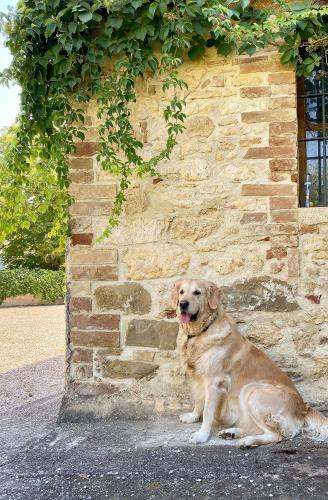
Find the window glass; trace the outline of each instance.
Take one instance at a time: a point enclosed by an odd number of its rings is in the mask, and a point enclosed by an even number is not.
[[[328,68],[325,61],[325,56],[323,52],[321,67],[317,69],[308,77],[303,77],[298,79],[298,125],[299,147],[299,194],[301,206],[327,206],[327,188],[328,180],[327,176],[328,138]]]

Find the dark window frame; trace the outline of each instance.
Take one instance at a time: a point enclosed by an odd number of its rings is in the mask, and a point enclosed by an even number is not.
[[[301,207],[306,206],[305,199],[305,178],[308,171],[308,162],[317,160],[318,164],[318,196],[316,206],[328,206],[327,178],[328,166],[327,162],[328,132],[328,126],[326,114],[328,110],[328,67],[323,49],[322,50],[321,68],[314,70],[312,77],[301,77],[297,79],[297,105],[298,127],[298,140],[299,202]],[[306,109],[307,100],[312,98],[317,100],[317,115],[321,110],[321,123],[307,121],[307,107]],[[318,85],[319,91],[311,93],[306,93],[306,79],[310,80],[310,78],[316,78],[320,85]],[[316,143],[318,150],[317,154],[311,155],[307,154],[307,147],[311,142]],[[317,137],[307,137],[307,131],[309,134],[317,132]],[[318,73],[318,69],[321,73],[321,77],[317,78],[314,76]]]

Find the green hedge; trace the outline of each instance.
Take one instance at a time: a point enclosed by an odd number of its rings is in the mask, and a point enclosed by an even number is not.
[[[36,269],[18,268],[16,269],[6,269],[0,270],[0,303],[2,303],[6,298],[21,295],[30,294],[47,302],[51,303],[64,298],[65,294],[65,271],[56,271],[41,269]]]

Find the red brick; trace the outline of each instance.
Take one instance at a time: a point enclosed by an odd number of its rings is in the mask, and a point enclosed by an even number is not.
[[[296,159],[273,159],[269,161],[270,170],[272,171],[276,171],[283,172],[281,171],[288,172],[295,172],[297,168],[297,163]]]
[[[269,134],[274,136],[278,135],[289,134],[297,134],[297,122],[295,121],[291,121],[289,122],[278,122],[270,123],[269,126]]]
[[[293,116],[293,110],[285,110],[278,109],[280,110],[257,111],[249,112],[245,112],[241,114],[242,122],[247,123],[256,123],[269,122],[286,121],[290,121]]]
[[[71,266],[71,277],[73,281],[95,280],[99,281],[103,281],[118,280],[118,270],[116,266],[105,265],[101,266]]]
[[[89,265],[112,264],[117,264],[118,255],[116,249],[92,248],[84,248],[74,247],[76,248],[71,248],[70,253],[73,265]]]
[[[283,97],[275,97],[270,99],[268,108],[271,109],[281,109],[292,108],[296,108],[296,96],[291,96],[287,97],[285,96]]]
[[[71,184],[69,191],[74,198],[78,200],[96,200],[104,198],[105,199],[111,199],[115,198],[117,192],[117,188],[116,184],[101,185],[87,184]]]
[[[271,95],[271,91],[270,87],[243,87],[245,88],[241,88],[241,97],[246,98],[250,98],[267,97]]]
[[[92,302],[91,298],[85,297],[72,297],[70,301],[70,309],[73,311],[78,311],[76,312],[82,311],[86,311],[91,312],[92,306]]]
[[[310,301],[316,304],[320,304],[321,300],[321,295],[306,295],[305,298],[306,298]]]
[[[91,158],[81,157],[83,158],[78,158],[74,157],[76,158],[70,158],[70,169],[81,170],[86,170],[84,171],[93,170],[93,159]]]
[[[119,331],[73,331],[70,336],[70,339],[74,346],[87,347],[119,347]]]
[[[291,147],[296,148],[297,146],[297,139],[296,135],[274,135],[276,136],[271,135],[270,137],[269,135],[269,145],[272,146]]]
[[[281,222],[296,222],[297,220],[297,211],[295,210],[283,210],[281,211],[272,211],[271,214],[271,221],[274,222],[280,223]]]
[[[292,184],[242,184],[242,195],[245,196],[291,196],[296,195],[296,187]]]
[[[94,156],[98,151],[98,142],[81,142],[77,144],[76,145],[76,151],[71,155],[75,157],[80,157],[84,156],[89,157]]]
[[[290,177],[291,182],[296,183],[298,182],[298,174],[292,174]]]
[[[298,201],[296,196],[292,197],[274,197],[270,198],[270,209],[272,210],[287,209],[296,209],[298,205]]]
[[[120,317],[119,315],[103,314],[95,314],[91,315],[75,314],[73,313],[71,316],[71,328],[77,328],[83,330],[117,330],[119,327]]]
[[[270,249],[266,251],[266,258],[267,260],[272,259],[274,258],[279,259],[286,257],[287,257],[287,250],[286,250],[282,248],[273,248],[275,249]]]
[[[78,201],[73,204],[70,208],[70,214],[80,216],[84,215],[86,216],[90,215],[97,216],[106,215],[108,216],[111,212],[113,208],[113,201],[97,201],[83,202]]]
[[[278,158],[295,157],[297,150],[296,145],[296,141],[294,146],[279,146],[261,147],[249,148],[246,153],[244,157],[246,159],[259,159],[274,158]]]
[[[78,245],[83,245],[90,246],[92,242],[93,238],[93,234],[91,233],[87,233],[83,234],[79,233],[80,234],[72,234],[71,237],[71,243],[73,246]]]
[[[291,84],[295,83],[295,72],[293,71],[290,71],[286,72],[279,72],[273,73],[268,76],[269,80],[269,84],[276,85],[287,84]]]
[[[256,212],[252,212],[248,213],[244,213],[241,220],[241,224],[247,224],[257,222],[261,222],[266,223],[267,221],[267,215],[266,213]]]
[[[72,183],[86,184],[91,183],[92,183],[94,179],[94,175],[93,171],[78,171],[70,170],[69,174],[69,178]]]
[[[92,363],[93,361],[93,350],[91,349],[86,349],[74,348],[73,352],[71,356],[70,361],[76,363]]]

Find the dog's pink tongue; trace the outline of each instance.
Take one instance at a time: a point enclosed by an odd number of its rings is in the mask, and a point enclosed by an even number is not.
[[[183,323],[189,323],[190,319],[190,314],[185,312],[182,312],[180,316],[180,322]]]

